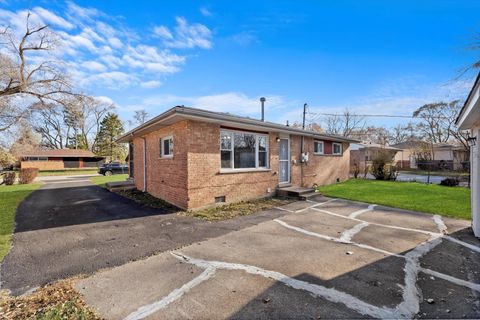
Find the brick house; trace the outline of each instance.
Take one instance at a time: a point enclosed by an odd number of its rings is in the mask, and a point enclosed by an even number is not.
[[[199,208],[222,202],[235,202],[273,195],[278,187],[289,186],[309,186],[329,184],[348,179],[350,158],[349,143],[357,141],[337,136],[321,134],[284,125],[221,113],[185,107],[174,107],[120,137],[118,142],[129,143],[131,175],[137,188],[184,209]],[[308,161],[301,163],[301,143],[304,139],[304,153],[308,155]]]
[[[70,169],[95,168],[99,167],[104,161],[104,157],[97,156],[92,152],[88,150],[68,149],[54,149],[50,150],[46,149],[41,149],[25,153],[20,156],[20,168],[37,168],[41,171],[58,170]]]

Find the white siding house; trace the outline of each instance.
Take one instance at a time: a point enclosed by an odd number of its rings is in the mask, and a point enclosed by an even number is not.
[[[476,237],[480,237],[480,157],[479,149],[480,125],[480,73],[477,77],[472,89],[458,117],[456,122],[461,130],[467,130],[469,133],[470,157],[471,179],[471,192],[472,224],[473,231]]]

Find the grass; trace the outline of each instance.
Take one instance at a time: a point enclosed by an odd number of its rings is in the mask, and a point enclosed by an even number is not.
[[[0,262],[1,262],[10,249],[16,210],[21,201],[25,198],[32,192],[38,188],[42,184],[25,184],[23,185],[11,185],[13,186],[0,185]]]
[[[327,186],[320,187],[319,191],[326,196],[359,201],[427,213],[436,214],[449,217],[465,219],[471,219],[470,206],[470,190],[462,187],[448,187],[437,185],[408,182],[379,181],[373,180],[351,179],[345,182]]]
[[[82,169],[62,170],[43,171],[39,171],[38,176],[59,176],[74,175],[95,174],[98,172],[98,169],[94,168],[96,169]]]
[[[128,178],[128,174],[115,174],[117,175],[105,176],[102,175],[100,176],[91,177],[90,180],[101,187],[106,188],[106,183],[111,182],[117,182],[124,181]]]
[[[5,292],[0,293],[0,319],[9,319],[18,320],[22,319],[41,320],[61,320],[65,319],[86,320],[96,320],[101,318],[88,308],[80,294],[74,289],[75,279],[68,279],[62,280],[38,289],[32,293],[16,297],[10,295]]]
[[[188,211],[181,213],[184,215],[191,216],[204,219],[210,221],[218,221],[223,220],[230,219],[241,216],[250,215],[259,211],[270,209],[274,207],[281,206],[286,204],[292,202],[291,200],[286,200],[274,198],[266,198],[255,200],[242,202],[229,204],[217,207],[207,209],[195,211]]]

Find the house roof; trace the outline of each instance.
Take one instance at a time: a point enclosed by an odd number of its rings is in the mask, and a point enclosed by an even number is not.
[[[128,132],[120,137],[116,142],[129,142],[134,138],[159,129],[185,119],[205,121],[206,122],[218,123],[225,126],[236,127],[240,129],[246,129],[268,131],[272,131],[306,136],[339,142],[347,142],[352,143],[360,141],[335,135],[324,134],[267,121],[263,121],[247,117],[237,116],[229,113],[217,112],[182,106],[177,106],[168,110],[154,118]]]
[[[472,117],[468,117],[467,112],[470,113],[476,110],[473,110],[474,105],[477,103],[479,95],[478,93],[478,89],[480,85],[480,72],[479,72],[472,87],[456,120],[455,123],[463,130],[467,129],[472,123],[477,120]],[[479,114],[479,108],[477,108],[476,113],[477,119]]]
[[[354,145],[358,146],[358,149],[370,149],[368,148],[375,149],[382,149],[395,151],[400,151],[401,149],[392,146],[388,146],[380,144],[367,142],[361,142]]]
[[[100,158],[89,150],[69,149],[38,149],[21,155],[24,157],[67,157],[65,158],[71,157],[94,158]]]
[[[390,146],[392,147],[400,149],[413,149],[422,147],[425,148],[430,148],[431,144],[427,142],[418,140],[410,140],[412,141],[407,141],[392,145]],[[434,143],[433,146],[434,149],[462,149],[464,148],[460,145],[453,144],[449,143]]]

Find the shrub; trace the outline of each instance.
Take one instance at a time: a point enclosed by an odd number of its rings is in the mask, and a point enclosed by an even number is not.
[[[21,170],[20,168],[19,179],[19,183],[22,184],[28,184],[32,183],[37,176],[38,174],[38,168],[22,168]]]
[[[444,178],[440,183],[440,185],[445,186],[451,187],[458,186],[459,184],[459,180],[456,178]]]
[[[16,173],[12,171],[13,172],[6,172],[2,174],[3,178],[3,183],[6,185],[13,185],[15,183],[16,177]]]
[[[355,179],[357,179],[360,172],[360,168],[356,161],[355,161],[353,165],[353,174]]]
[[[392,165],[391,156],[388,152],[381,150],[376,155],[372,160],[372,164],[370,168],[371,173],[375,178],[377,180],[396,180],[397,172],[396,168]]]

